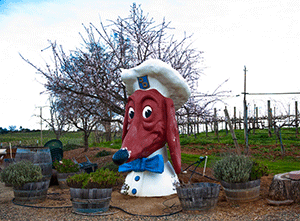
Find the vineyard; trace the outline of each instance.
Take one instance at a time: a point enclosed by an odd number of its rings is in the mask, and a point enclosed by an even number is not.
[[[258,159],[268,165],[273,174],[295,170],[299,170],[300,166],[300,138],[297,136],[295,128],[282,128],[281,133],[281,140],[274,134],[275,130],[271,128],[271,137],[268,129],[258,129],[249,133],[249,155]],[[223,154],[236,151],[235,143],[229,130],[223,129],[217,132],[215,131],[198,133],[189,135],[185,134],[180,134],[180,140],[182,151],[182,163],[191,163],[196,161],[201,156],[209,155],[208,166],[209,166]],[[0,142],[1,148],[9,148],[10,144],[14,149],[18,146],[40,146],[41,132],[28,132],[24,133],[20,132],[14,132],[12,133],[4,134],[0,135]],[[64,151],[75,149],[83,146],[83,136],[82,132],[68,132],[62,136],[60,140],[62,141],[64,147]],[[106,141],[99,143],[95,143],[95,135],[93,132],[89,138],[90,147],[104,147],[118,149],[121,147],[121,134],[119,133],[113,136],[114,140],[110,142]],[[240,129],[234,130],[237,142],[241,151],[245,153],[246,149],[244,135],[244,130]],[[49,131],[42,131],[43,141],[43,145],[48,141],[55,138],[54,132]],[[284,152],[282,152],[282,144],[284,148]]]

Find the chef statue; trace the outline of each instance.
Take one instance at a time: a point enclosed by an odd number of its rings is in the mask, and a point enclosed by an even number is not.
[[[122,188],[121,193],[133,196],[146,197],[152,197],[172,195],[176,193],[176,186],[179,182],[177,175],[181,172],[181,153],[179,136],[177,124],[174,112],[178,109],[188,100],[190,93],[189,87],[181,75],[169,65],[159,60],[150,59],[132,69],[122,70],[121,78],[125,84],[129,96],[126,108],[123,126],[122,143],[122,148],[113,155],[113,160],[119,167],[119,172],[129,172]],[[168,145],[172,162],[172,165],[168,159],[166,144]]]

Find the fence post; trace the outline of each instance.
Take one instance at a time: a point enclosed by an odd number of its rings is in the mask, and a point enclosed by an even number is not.
[[[199,116],[197,116],[197,134],[201,133],[200,132],[199,127],[200,120],[199,122]]]
[[[295,103],[295,119],[296,133],[296,137],[298,137],[298,104],[296,100]]]
[[[218,142],[219,140],[218,128],[217,115],[217,111],[215,107],[214,109],[214,125],[215,135],[217,136]]]
[[[238,123],[240,131],[242,129],[241,124],[241,120],[242,122],[241,117],[241,112],[239,112],[239,118]]]
[[[236,107],[234,107],[234,122],[233,120],[234,126],[235,131],[237,129],[236,122],[237,124],[236,111]]]
[[[248,154],[248,124],[247,126],[248,120],[248,116],[247,116],[248,114],[246,98],[246,93],[247,95],[246,88],[246,74],[247,70],[245,65],[244,68],[244,102],[243,100],[244,106],[244,134],[246,150],[246,154]]]
[[[255,111],[256,115],[256,127],[259,128],[258,115],[258,107],[256,107],[256,113]]]
[[[268,102],[268,108],[267,106],[268,112],[268,134],[270,138],[272,135],[271,131],[272,125],[272,118],[271,113],[270,100],[266,101]]]
[[[225,125],[226,137],[228,134],[228,123],[226,119],[226,115],[225,118]],[[227,106],[225,106],[226,111],[229,112],[227,110]]]
[[[205,125],[206,137],[208,137],[208,123],[206,118],[205,120]]]
[[[255,134],[256,124],[256,106],[254,103],[254,107],[253,120],[253,125],[252,123],[253,129],[253,134]]]

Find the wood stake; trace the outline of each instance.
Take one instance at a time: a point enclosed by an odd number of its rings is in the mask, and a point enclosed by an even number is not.
[[[225,119],[228,123],[232,137],[235,145],[237,154],[240,155],[241,153],[237,140],[237,138],[236,138],[234,130],[232,125],[231,122],[227,109],[226,107],[224,110],[225,115]]]

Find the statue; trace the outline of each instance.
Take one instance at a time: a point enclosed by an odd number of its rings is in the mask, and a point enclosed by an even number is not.
[[[175,110],[179,109],[187,100],[190,94],[190,91],[187,84],[181,75],[169,65],[159,60],[151,59],[132,69],[122,70],[121,78],[125,84],[129,96],[126,108],[123,126],[122,145],[121,149],[113,155],[113,160],[119,167],[119,172],[130,172],[127,176],[121,192],[132,196],[151,197],[172,195],[176,193],[176,185],[179,181],[177,176],[181,171],[181,153],[179,136],[177,124],[175,117]],[[169,162],[167,153],[166,142],[169,148],[172,164]]]

